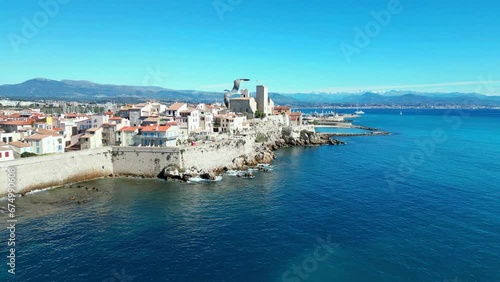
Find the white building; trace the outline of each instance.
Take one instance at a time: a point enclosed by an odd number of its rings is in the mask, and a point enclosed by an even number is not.
[[[176,117],[175,120],[179,127],[179,130],[186,136],[188,136],[193,132],[199,131],[200,127],[200,115],[199,110],[192,108],[179,112],[179,116]]]
[[[170,125],[162,126],[156,125],[158,126],[148,126],[140,128],[139,133],[141,146],[162,147],[171,147],[176,146],[176,143],[179,136],[178,126],[175,123]]]
[[[80,137],[79,140],[81,150],[84,150],[98,148],[103,147],[102,136],[103,128],[91,128],[86,131],[85,134]]]
[[[57,133],[50,135],[46,135],[38,133],[27,137],[26,136],[25,141],[32,147],[32,153],[41,154],[64,153],[64,149],[63,136]]]
[[[86,118],[79,118],[74,121],[77,128],[78,133],[83,133],[88,129],[92,128],[92,120],[88,118],[84,117]]]
[[[135,146],[136,144],[136,137],[139,132],[139,128],[137,127],[133,127],[127,126],[120,129],[116,132],[116,145],[121,146]]]
[[[91,119],[91,128],[96,128],[103,127],[101,126],[105,123],[109,123],[109,115],[93,115],[89,118]]]
[[[173,103],[166,111],[166,115],[172,117],[176,117],[180,116],[180,112],[184,111],[188,109],[188,105],[185,103]]]
[[[13,142],[9,143],[10,147],[14,150],[13,151],[19,155],[26,152],[31,153],[33,153],[33,150],[30,144],[17,141],[19,142]]]
[[[241,131],[245,128],[245,124],[247,120],[248,119],[244,116],[238,116],[235,114],[227,114],[223,115],[217,115],[215,118],[215,122],[214,122],[216,127],[214,129],[215,132],[223,132],[233,134],[237,132],[237,131]]]
[[[0,147],[0,162],[9,161],[10,161],[15,159],[14,155],[14,151],[11,148],[7,147]]]

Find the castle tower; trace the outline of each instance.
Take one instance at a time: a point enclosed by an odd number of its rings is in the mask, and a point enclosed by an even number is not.
[[[261,112],[266,113],[268,108],[268,90],[267,86],[259,85],[258,85],[256,90],[256,94],[257,110]]]

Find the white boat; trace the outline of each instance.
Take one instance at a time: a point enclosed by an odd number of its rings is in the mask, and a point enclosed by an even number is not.
[[[226,175],[231,176],[237,176],[238,173],[240,173],[240,171],[234,170],[228,170],[227,172],[226,170]]]
[[[403,115],[402,111],[400,111],[400,115]]]
[[[358,110],[356,111],[355,112],[356,115],[361,115],[366,113],[361,110]]]

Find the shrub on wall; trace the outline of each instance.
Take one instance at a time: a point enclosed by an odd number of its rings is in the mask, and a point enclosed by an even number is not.
[[[37,155],[37,154],[29,152],[24,152],[21,154],[21,158],[25,158],[38,156]]]

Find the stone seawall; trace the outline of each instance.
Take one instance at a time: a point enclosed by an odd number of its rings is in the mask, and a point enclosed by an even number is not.
[[[181,166],[180,157],[180,150],[177,148],[164,148],[142,147],[113,147],[112,154],[113,174],[117,176],[125,176],[156,177],[162,172],[163,168],[172,165]]]
[[[329,144],[341,144],[343,143],[312,132],[310,127],[281,128],[275,121],[262,121],[254,127],[255,131],[247,133],[244,138],[178,148],[126,147],[110,147],[56,155],[35,157],[0,163],[0,183],[4,183],[0,189],[0,196],[7,195],[7,170],[11,167],[15,168],[17,177],[16,193],[25,193],[33,190],[51,187],[103,177],[114,176],[161,177],[183,179],[183,175],[212,178],[219,174],[225,169],[243,170],[261,163],[271,163],[275,156],[273,151],[279,148],[289,146],[303,146]]]
[[[7,172],[8,168],[15,168],[16,172],[16,193],[23,193],[35,190],[88,180],[107,176],[113,173],[113,168],[111,148],[101,148],[93,150],[76,152],[71,152],[63,154],[46,156],[33,157],[0,163],[0,196],[4,196],[8,193],[7,184]]]
[[[162,172],[163,168],[171,164],[180,165],[180,154],[178,148],[116,147],[103,148],[46,156],[41,156],[0,163],[0,183],[5,183],[0,186],[0,197],[7,195],[7,168],[16,168],[16,192],[20,194],[35,190],[104,177],[113,176],[157,177]]]

